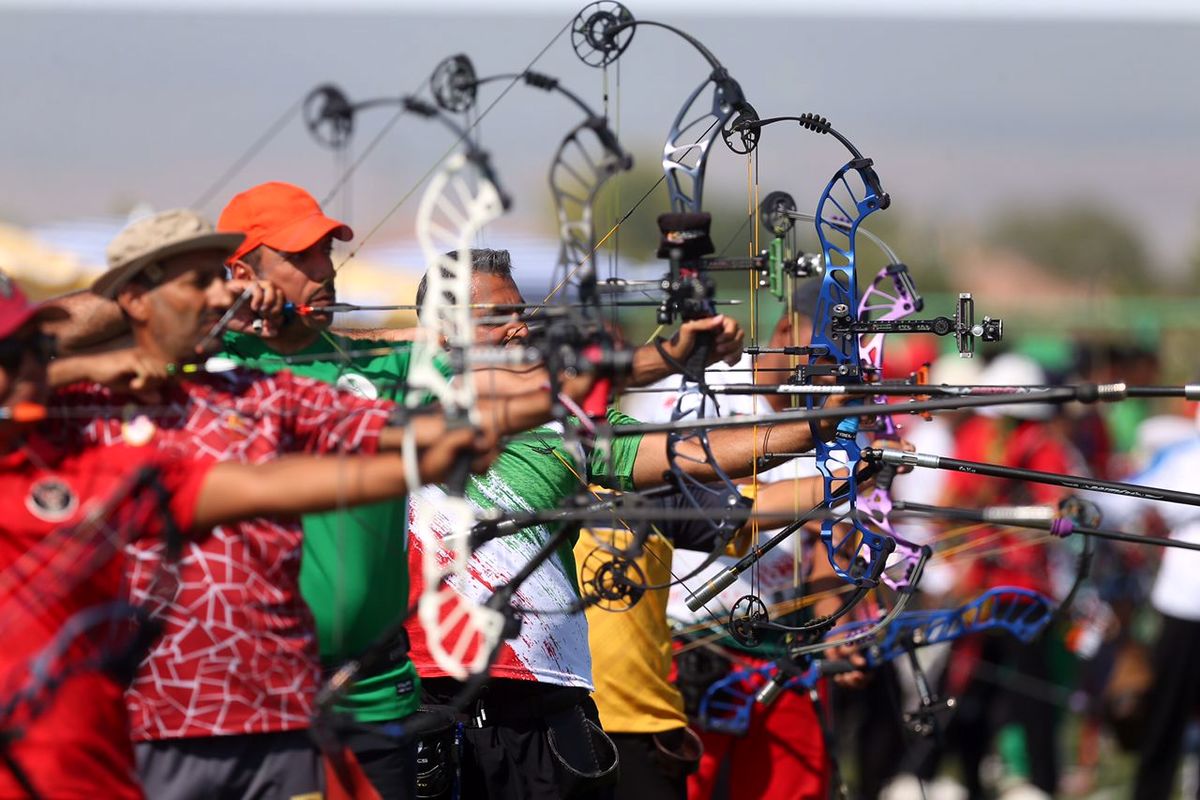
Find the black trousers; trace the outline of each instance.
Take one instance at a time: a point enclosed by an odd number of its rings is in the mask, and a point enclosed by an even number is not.
[[[1140,760],[1133,796],[1137,800],[1165,800],[1170,797],[1181,757],[1185,730],[1200,700],[1200,623],[1164,615],[1162,628],[1153,655],[1154,682],[1147,700],[1146,724],[1140,751]]]
[[[686,731],[681,728],[656,734],[638,733],[608,734],[615,744],[619,755],[620,772],[616,790],[616,800],[687,800],[687,777],[689,770],[685,765],[667,758],[660,750],[656,737],[668,748],[677,750],[681,745]]]
[[[370,725],[360,724],[341,732],[342,741],[353,753],[364,774],[379,793],[382,800],[408,800],[416,796],[415,742],[403,743]]]
[[[616,750],[600,728],[597,710],[586,691],[524,681],[494,679],[488,682],[476,703],[468,707],[459,745],[458,782],[461,799],[483,800],[610,800],[614,794]],[[424,679],[422,686],[425,702],[442,705],[459,692],[461,684],[448,678]],[[585,774],[611,767],[602,778]]]

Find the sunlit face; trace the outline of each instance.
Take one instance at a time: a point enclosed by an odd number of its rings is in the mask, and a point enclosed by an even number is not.
[[[264,245],[258,248],[259,260],[256,270],[259,277],[275,285],[284,295],[286,300],[296,305],[323,306],[336,302],[335,271],[332,258],[333,237],[331,233],[306,250],[293,253],[278,251]],[[314,313],[297,318],[304,324],[316,328],[325,329],[332,323],[332,315],[327,313]]]
[[[488,308],[477,308],[473,310],[473,317],[496,319],[505,316],[507,321],[476,325],[476,343],[497,346],[523,342],[529,337],[528,326],[521,319],[521,313],[515,310],[510,314],[506,312],[500,313]],[[511,278],[482,273],[474,273],[472,282],[471,299],[472,304],[494,304],[519,308],[525,306],[525,301],[515,283]]]
[[[147,287],[134,284],[122,290],[119,300],[131,319],[135,339],[140,347],[171,362],[184,362],[221,349],[220,332],[212,336],[217,324],[235,299],[226,282],[222,250],[192,252],[162,261],[163,278],[156,286]],[[196,348],[207,338],[203,353]]]

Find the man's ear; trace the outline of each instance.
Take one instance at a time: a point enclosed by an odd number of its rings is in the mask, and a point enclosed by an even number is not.
[[[145,322],[149,317],[149,292],[146,286],[136,283],[128,283],[118,292],[116,300],[121,309],[130,319],[140,322]]]
[[[257,279],[257,275],[253,267],[239,259],[235,259],[226,263],[229,269],[230,279],[248,281]]]

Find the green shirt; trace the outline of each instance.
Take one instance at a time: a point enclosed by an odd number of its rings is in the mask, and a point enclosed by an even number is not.
[[[299,588],[315,618],[322,662],[330,669],[358,656],[391,624],[406,613],[409,589],[406,518],[406,497],[381,503],[303,517],[304,541]],[[383,398],[403,403],[403,388],[410,364],[411,346],[407,343],[353,340],[327,333],[306,349],[286,356],[273,352],[260,337],[227,332],[223,355],[271,374],[283,370],[329,383],[362,396]],[[363,722],[382,722],[401,718],[415,711],[420,703],[419,681],[413,664],[407,658],[355,683],[338,709]],[[355,355],[370,350],[381,353]]]
[[[578,446],[566,442],[558,425],[542,427],[509,441],[485,474],[472,476],[465,491],[475,509],[520,512],[560,508],[564,500],[595,484],[623,491],[633,490],[632,477],[641,437],[627,436],[614,439],[608,454],[597,447],[586,454]],[[558,550],[521,584],[515,603],[519,607],[537,609],[547,612],[523,614],[521,634],[503,644],[490,671],[491,676],[592,689],[592,678],[587,623],[583,614],[553,613],[577,601],[580,593],[573,549],[579,531],[574,528]],[[509,583],[548,542],[559,526],[541,523],[483,543],[473,551],[466,577],[450,582],[454,590],[476,604],[486,602],[498,587]],[[429,484],[412,493],[413,509],[432,515],[432,530],[439,540],[448,535],[446,518],[436,515],[446,496],[444,488]],[[433,661],[423,630],[412,629],[412,655],[422,676],[439,677],[447,674]],[[610,408],[607,419],[613,426],[637,422]],[[418,590],[423,576],[414,570],[413,579]]]

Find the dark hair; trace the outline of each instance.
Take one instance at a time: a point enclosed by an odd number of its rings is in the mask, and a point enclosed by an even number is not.
[[[503,278],[512,279],[511,257],[509,251],[486,248],[471,249],[472,272],[497,276]],[[417,289],[415,304],[419,307],[422,305],[428,289],[428,274],[422,276]],[[459,251],[450,251],[445,255],[451,259],[457,260]]]
[[[241,256],[238,259],[250,267],[255,275],[261,278],[262,249],[263,245],[259,245]]]

